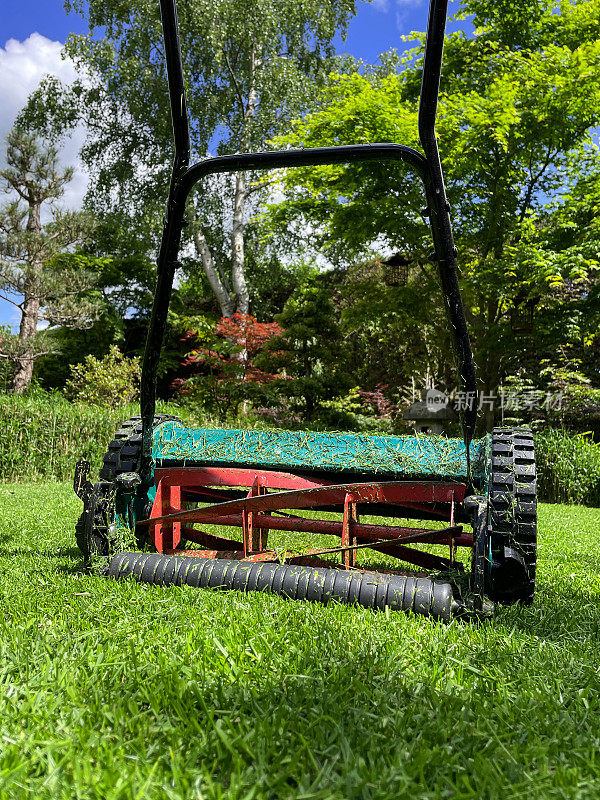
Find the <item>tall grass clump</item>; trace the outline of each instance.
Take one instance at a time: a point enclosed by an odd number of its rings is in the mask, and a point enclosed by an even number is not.
[[[562,430],[550,428],[535,435],[535,445],[538,480],[538,498],[555,503],[577,503],[592,506],[600,506],[600,446],[584,435],[572,435]]]
[[[12,394],[0,395],[0,481],[71,480],[77,459],[85,459],[91,462],[93,475],[97,474],[108,444],[121,422],[139,413],[139,406],[134,403],[111,408],[69,402],[60,395],[37,392],[22,396]],[[157,413],[167,413],[181,417],[186,424],[198,424],[199,420],[187,411],[169,404],[158,403]]]

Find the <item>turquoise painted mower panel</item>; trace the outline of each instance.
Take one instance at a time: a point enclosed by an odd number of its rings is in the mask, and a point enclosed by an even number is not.
[[[213,465],[220,466],[255,467],[293,472],[318,472],[339,475],[341,483],[345,475],[412,480],[419,479],[463,482],[467,480],[466,448],[462,439],[428,435],[406,436],[393,436],[345,433],[278,430],[206,429],[185,427],[178,419],[156,424],[153,434],[153,469],[179,465],[188,467]],[[118,489],[115,496],[115,519],[119,525],[127,525],[128,519],[134,523],[145,518],[148,505],[153,503],[157,487],[152,483],[143,495],[138,495],[133,502]],[[470,450],[473,487],[486,494],[490,465],[490,435],[471,443]]]
[[[337,474],[359,473],[374,476],[388,475],[398,479],[424,478],[443,481],[467,481],[466,447],[462,439],[428,435],[416,436],[379,436],[360,434],[278,430],[197,429],[184,427],[179,422],[166,422],[155,429],[153,439],[153,461],[156,466],[171,466],[177,464],[188,466],[214,464],[222,465],[257,466],[273,469],[329,472]],[[478,488],[484,489],[489,437],[471,443],[470,450],[473,481]]]

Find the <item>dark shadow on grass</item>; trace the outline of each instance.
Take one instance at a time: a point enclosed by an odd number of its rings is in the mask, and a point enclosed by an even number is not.
[[[3,546],[10,542],[14,542],[16,537],[8,532],[3,532],[0,536],[0,541]],[[0,555],[5,551],[0,546]]]
[[[72,567],[68,567],[61,565],[57,566],[56,571],[61,574],[78,575],[82,576],[88,574],[84,567],[82,562]]]

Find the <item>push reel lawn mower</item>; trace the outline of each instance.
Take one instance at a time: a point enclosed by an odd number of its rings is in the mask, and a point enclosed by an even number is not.
[[[449,619],[453,615],[488,615],[497,603],[533,602],[536,562],[536,477],[532,433],[526,429],[499,428],[475,441],[476,407],[468,407],[461,416],[463,438],[416,436],[380,436],[305,432],[190,429],[175,418],[155,414],[156,376],[180,245],[186,200],[195,183],[215,173],[367,161],[403,161],[422,181],[443,296],[452,332],[461,390],[476,398],[476,374],[456,272],[456,255],[435,129],[447,5],[447,0],[431,0],[419,110],[419,134],[422,152],[395,142],[218,156],[189,166],[190,144],[175,0],[160,0],[175,146],[175,155],[164,227],[157,265],[157,283],[143,362],[140,416],[124,422],[110,443],[97,483],[89,481],[90,463],[78,461],[74,489],[85,505],[76,529],[77,542],[87,562],[97,557],[105,558],[107,575],[160,584],[263,591],[309,600],[346,602]],[[119,542],[124,529],[153,552],[122,552]],[[287,548],[268,547],[270,533],[285,530],[299,543]],[[301,549],[301,535],[328,534],[328,545]],[[385,555],[384,568],[364,563],[364,552]],[[457,557],[458,547],[471,550],[470,569]],[[422,528],[397,524],[405,519],[421,521]],[[390,556],[409,568],[390,569]]]

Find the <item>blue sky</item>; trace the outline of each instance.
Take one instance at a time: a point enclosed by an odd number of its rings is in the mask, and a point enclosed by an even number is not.
[[[392,47],[402,47],[400,36],[413,30],[425,30],[428,4],[422,0],[376,0],[371,4],[359,3],[358,12],[351,25],[348,38],[344,49],[356,56],[373,62],[378,55]],[[70,31],[85,32],[85,27],[79,15],[65,13],[61,0],[0,0],[0,43],[3,47],[10,37],[23,42],[31,34],[36,32],[52,40],[63,42]]]
[[[0,0],[0,140],[4,140],[17,112],[44,73],[52,72],[68,80],[72,72],[71,67],[60,60],[60,47],[70,32],[86,32],[84,22],[79,15],[65,13],[61,0]],[[426,30],[428,0],[375,0],[370,4],[359,1],[357,16],[351,21],[346,42],[338,41],[338,49],[370,63],[375,63],[379,54],[392,48],[403,49],[408,46],[400,37],[414,30]],[[70,195],[65,198],[69,205],[76,207],[85,189],[85,177],[79,173],[69,190]],[[15,324],[18,320],[18,310],[0,298],[0,324]],[[82,137],[81,133],[63,151],[63,160],[74,163]],[[458,2],[452,2],[449,14],[456,13]],[[458,24],[451,24],[449,29],[455,29]]]

